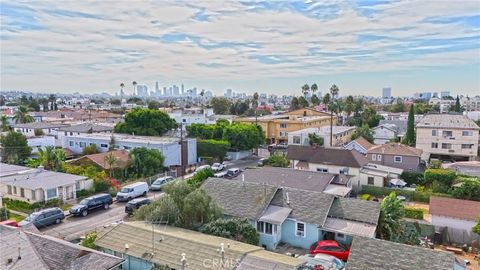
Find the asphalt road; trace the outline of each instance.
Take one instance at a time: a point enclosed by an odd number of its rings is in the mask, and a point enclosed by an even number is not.
[[[45,228],[39,229],[42,233],[69,241],[73,241],[80,238],[88,232],[100,229],[113,223],[124,220],[127,214],[124,211],[125,203],[114,202],[108,210],[98,210],[90,213],[85,217],[81,217],[69,216],[64,219],[62,223],[56,225],[52,225]],[[234,161],[225,161],[226,168],[238,168],[243,170],[247,167],[252,167],[257,165],[259,158],[255,157]],[[149,192],[148,197],[154,199],[162,195],[164,193],[158,192]]]

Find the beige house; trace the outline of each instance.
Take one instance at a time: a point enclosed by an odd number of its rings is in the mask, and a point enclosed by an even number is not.
[[[234,119],[234,122],[247,123],[253,123],[257,122],[262,128],[265,134],[266,140],[268,144],[275,143],[288,143],[288,134],[291,132],[297,131],[308,128],[317,128],[330,125],[331,118],[329,113],[322,112],[307,108],[300,109],[276,115],[269,115],[256,117],[247,117]],[[333,125],[336,125],[335,117],[333,117]]]
[[[62,201],[68,201],[76,198],[76,191],[92,188],[93,181],[84,176],[48,171],[41,168],[31,168],[20,166],[0,163],[0,193],[3,197],[25,201],[31,203],[40,202],[54,199],[58,199]]]
[[[429,114],[424,116],[416,126],[416,148],[423,150],[422,158],[426,160],[431,158],[464,161],[474,160],[478,157],[479,135],[480,127],[473,121],[465,116],[457,114]]]

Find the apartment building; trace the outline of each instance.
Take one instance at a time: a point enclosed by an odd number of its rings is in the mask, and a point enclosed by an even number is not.
[[[248,123],[254,124],[256,122],[261,126],[265,134],[266,140],[268,144],[279,143],[288,143],[288,134],[291,132],[298,131],[307,128],[319,128],[323,126],[329,126],[331,119],[329,113],[322,112],[309,108],[305,108],[301,109],[291,111],[274,115],[270,115],[255,117],[236,118],[233,122]],[[334,116],[333,121],[333,125],[336,125],[336,120]]]
[[[330,146],[330,125],[326,126],[323,126],[319,128],[308,128],[293,132],[289,132],[288,137],[288,145],[309,145],[309,134],[314,134],[324,139],[324,146]],[[351,136],[355,130],[355,127],[345,126],[333,126],[332,129],[332,146],[341,146],[346,144],[351,141]]]
[[[474,160],[478,157],[479,135],[480,127],[473,121],[465,116],[457,114],[427,114],[416,126],[416,148],[423,150],[422,158],[426,160],[433,158],[444,160],[468,161]]]

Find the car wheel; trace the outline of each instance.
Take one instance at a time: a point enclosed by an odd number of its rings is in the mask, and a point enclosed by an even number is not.
[[[55,224],[59,224],[61,221],[62,220],[58,218],[55,220]]]
[[[145,190],[142,195],[145,196],[147,195],[147,192]]]
[[[82,213],[83,218],[84,217],[88,215],[88,211],[87,210],[83,210]]]
[[[109,209],[109,204],[105,204],[104,207],[105,211],[107,209]]]

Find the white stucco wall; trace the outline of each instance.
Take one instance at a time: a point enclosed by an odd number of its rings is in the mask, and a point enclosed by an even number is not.
[[[473,226],[475,226],[476,222],[467,220],[459,219],[448,217],[436,215],[432,215],[432,224],[435,226],[446,227],[468,231],[470,232]]]

